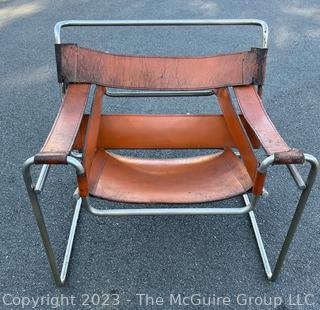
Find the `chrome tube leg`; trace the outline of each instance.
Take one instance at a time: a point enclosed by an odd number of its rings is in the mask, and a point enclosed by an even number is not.
[[[81,198],[78,199],[73,218],[69,236],[62,267],[61,276],[60,274],[57,262],[48,233],[43,215],[40,206],[39,202],[38,197],[35,191],[35,187],[32,181],[31,173],[30,169],[34,162],[34,158],[29,158],[25,163],[23,169],[23,175],[28,194],[31,202],[32,208],[39,230],[43,243],[44,247],[48,260],[55,282],[57,286],[64,286],[68,269],[76,228],[82,202]]]
[[[82,198],[78,198],[73,217],[69,235],[63,263],[61,271],[61,275],[60,277],[62,286],[65,282],[68,269],[71,256],[74,239],[78,222],[78,220],[82,204]]]
[[[290,173],[298,187],[301,190],[305,189],[306,186],[296,166],[292,164],[288,164],[287,167]]]
[[[249,212],[249,216],[254,233],[257,243],[260,254],[265,271],[268,278],[269,279],[271,279],[272,273],[271,269],[266,252],[264,246],[263,242],[258,225],[256,219],[255,215],[253,210]],[[243,197],[246,205],[250,204],[249,198],[247,194],[244,194]]]
[[[305,207],[307,201],[315,180],[318,168],[318,161],[312,156],[308,154],[305,154],[305,158],[311,165],[310,171],[307,180],[306,185],[300,196],[296,209],[287,233],[279,255],[276,262],[275,267],[273,272],[272,272],[262,239],[255,216],[253,211],[249,212],[250,219],[258,246],[260,254],[266,274],[269,280],[274,281],[276,280],[280,272],[289,249],[291,242],[293,239]],[[247,195],[242,195],[247,205],[248,201],[249,201]]]
[[[307,201],[314,183],[316,177],[318,166],[319,165],[316,159],[312,156],[309,156],[305,159],[310,162],[311,166],[310,172],[306,184],[306,188],[302,192],[297,205],[296,209],[284,242],[276,263],[274,271],[271,278],[271,281],[275,281],[277,278],[280,272],[290,245],[290,244],[294,237],[294,235],[298,226],[305,207]]]
[[[272,273],[270,265],[265,249],[263,242],[258,225],[256,219],[255,215],[253,211],[252,210],[249,214],[250,219],[253,229],[257,243],[260,254],[265,271],[268,279],[270,280],[272,276]]]
[[[38,178],[38,180],[35,186],[34,190],[36,194],[40,194],[42,191],[46,182],[50,169],[50,165],[46,164],[45,163],[42,167],[40,174]]]

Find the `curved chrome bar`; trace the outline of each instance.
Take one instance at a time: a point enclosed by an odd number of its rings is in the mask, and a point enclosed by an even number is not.
[[[71,156],[80,160],[82,159],[83,155],[81,152],[75,151],[71,151]]]
[[[234,25],[247,25],[258,26],[262,28],[262,47],[267,49],[268,43],[268,27],[267,23],[261,20],[255,19],[180,19],[178,20],[67,20],[56,23],[54,30],[55,42],[60,45],[61,41],[61,29],[65,27],[73,27],[108,26],[208,26],[215,25],[213,26]]]
[[[269,156],[262,161],[258,169],[259,172],[262,173],[266,173],[270,165],[271,166],[273,164],[274,160],[274,154],[273,154]],[[318,160],[312,155],[305,153],[304,154],[305,160],[311,164],[315,169],[316,170],[318,170],[319,164]]]
[[[24,162],[24,163],[22,167],[23,176],[24,174],[25,176],[25,174],[28,170],[30,167],[30,166],[34,164],[34,156],[29,158]]]
[[[302,193],[301,194],[293,217],[286,235],[285,239],[278,257],[273,272],[271,269],[269,261],[266,253],[261,235],[258,226],[253,210],[249,214],[252,225],[257,242],[260,253],[267,277],[269,280],[274,281],[276,280],[280,272],[289,249],[291,242],[293,239],[304,210],[307,201],[315,180],[319,166],[318,160],[313,156],[309,154],[304,153],[305,160],[310,163],[311,167],[305,184],[302,178],[298,183],[296,179],[297,186],[298,185],[303,183]],[[266,173],[268,168],[273,164],[274,160],[274,155],[271,155],[262,161],[258,171],[262,173]]]
[[[74,167],[76,170],[77,175],[83,175],[85,172],[84,168],[80,161],[75,158],[71,156],[67,156],[67,163]],[[35,164],[34,160],[34,156],[29,158],[24,162],[22,169],[23,169],[23,175],[25,175],[32,165]]]
[[[319,168],[319,162],[314,156],[310,154],[304,153],[305,160],[309,162],[317,169]]]
[[[49,173],[51,165],[45,163],[42,167],[41,171],[35,186],[33,184],[35,192],[39,195],[43,189]],[[75,168],[76,170],[77,175],[83,175],[85,172],[83,167],[80,161],[75,158],[71,156],[67,156],[67,163]],[[34,157],[29,157],[31,158],[27,159],[23,165],[23,176],[28,179],[28,175],[31,165],[35,164],[34,163]]]
[[[217,215],[221,214],[226,215],[239,215],[248,213],[254,209],[260,196],[253,195],[252,201],[250,203],[249,199],[245,201],[246,206],[235,208],[186,208],[151,208],[129,209],[105,209],[103,210],[95,208],[90,205],[88,197],[82,198],[82,203],[89,213],[98,216],[130,216],[163,215]]]
[[[258,169],[259,172],[262,173],[266,173],[268,168],[269,168],[269,166],[273,164],[274,160],[274,156],[273,154],[269,156],[262,161]]]
[[[81,162],[77,159],[71,156],[67,156],[67,163],[74,167],[76,170],[77,175],[80,176],[85,174],[85,171],[83,166]]]
[[[31,203],[33,211],[40,233],[48,259],[52,272],[55,281],[58,286],[63,286],[65,283],[72,250],[73,243],[79,216],[81,207],[81,199],[78,200],[75,208],[67,244],[62,265],[61,272],[60,272],[50,240],[41,209],[38,197],[39,192],[37,192],[32,180],[31,171],[31,167],[34,163],[34,157],[28,158],[23,165],[23,175],[27,190]],[[79,161],[69,155],[67,158],[67,163],[74,167],[76,170],[77,175],[81,175],[84,173],[84,169],[82,165]],[[46,178],[45,173],[42,173],[39,178]],[[42,179],[41,183],[43,188],[46,179]]]
[[[23,166],[23,174],[33,210],[43,242],[48,259],[55,281],[58,286],[63,286],[65,282],[67,274],[76,229],[81,206],[84,206],[90,213],[100,216],[146,215],[167,215],[190,214],[200,214],[204,215],[215,214],[238,214],[249,213],[250,218],[254,231],[263,263],[268,279],[274,281],[277,277],[280,271],[288,251],[301,217],[309,195],[315,180],[319,164],[318,160],[313,156],[309,154],[304,154],[305,160],[311,164],[311,168],[306,182],[306,186],[303,190],[284,242],[279,255],[273,272],[272,272],[253,210],[257,203],[259,196],[253,195],[251,203],[246,193],[243,196],[245,203],[245,207],[237,208],[192,208],[138,209],[117,209],[101,210],[90,206],[88,197],[80,198],[77,201],[63,262],[61,272],[59,270],[40,207],[37,194],[32,183],[30,168],[34,163],[34,157],[27,159]],[[82,175],[84,171],[82,164],[75,158],[68,156],[67,163],[75,167],[78,175]],[[268,157],[261,163],[260,172],[265,172],[274,161],[274,155]]]

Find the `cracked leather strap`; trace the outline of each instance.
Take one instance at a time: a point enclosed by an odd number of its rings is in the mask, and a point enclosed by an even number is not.
[[[248,85],[253,83],[259,85],[263,84],[267,49],[253,48],[249,51],[227,54],[196,57],[171,57],[149,56],[119,55],[80,47],[74,44],[57,44],[56,49],[58,80],[60,82],[64,81],[76,83],[85,83],[96,84],[109,87],[132,89],[163,90],[192,90],[211,89],[224,86],[244,85]]]
[[[40,152],[35,157],[35,164],[67,164],[67,157],[69,154],[79,129],[90,91],[90,85],[86,84],[70,84],[63,99],[61,106],[51,130]]]
[[[290,150],[289,146],[286,143],[279,133],[269,117],[264,107],[260,97],[257,92],[253,84],[248,86],[244,86],[234,87],[235,94],[241,110],[245,118],[254,131],[261,143],[267,154],[270,155],[277,153],[286,152]]]
[[[261,99],[253,85],[248,86],[240,86],[234,87],[234,89],[240,108],[245,118],[254,131],[268,155],[274,154],[275,157],[274,164],[300,164],[304,163],[304,156],[302,151],[300,150],[290,148],[283,139],[275,127],[268,115],[264,107]]]
[[[286,164],[302,164],[305,162],[305,158],[303,153],[301,150],[295,149],[290,149],[290,150],[283,152],[279,152],[274,154],[274,160],[273,164],[275,165]]]

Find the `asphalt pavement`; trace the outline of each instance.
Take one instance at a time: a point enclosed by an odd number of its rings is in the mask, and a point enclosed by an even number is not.
[[[212,1],[208,0],[80,1],[12,1],[0,0],[0,65],[1,143],[0,280],[0,309],[102,309],[273,309],[320,309],[320,254],[319,180],[315,185],[282,272],[274,284],[266,280],[249,221],[247,216],[180,216],[109,218],[96,218],[82,210],[67,282],[65,288],[57,288],[53,281],[21,175],[21,168],[24,160],[39,151],[50,129],[59,107],[59,92],[56,76],[53,29],[57,21],[68,19],[170,19],[193,18],[256,18],[267,21],[270,29],[269,52],[264,98],[267,111],[288,144],[320,158],[319,144],[320,128],[319,82],[320,72],[319,50],[320,30],[320,1]],[[261,43],[259,30],[251,27],[143,28],[112,28],[105,29],[79,29],[63,31],[63,41],[120,53],[170,55],[204,55],[256,47]],[[267,181],[268,198],[262,200],[257,209],[257,216],[272,265],[274,264],[299,195],[286,167],[274,167]],[[44,215],[59,263],[61,263],[69,229],[74,202],[72,195],[75,183],[74,172],[70,167],[52,168],[45,190],[41,195]],[[218,110],[215,99],[206,97],[200,98],[106,99],[105,111],[115,113],[211,113]],[[142,156],[174,157],[206,152],[142,151],[134,154]],[[194,294],[200,305],[178,305]],[[220,202],[213,205],[241,206],[241,200],[236,199],[230,202]],[[305,177],[308,166],[299,168]],[[211,296],[211,306],[204,305]],[[127,206],[109,202],[110,206]]]

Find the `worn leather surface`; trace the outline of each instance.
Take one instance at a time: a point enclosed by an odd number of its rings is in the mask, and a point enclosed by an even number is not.
[[[93,96],[93,100],[91,108],[91,112],[89,116],[88,125],[86,131],[83,154],[83,164],[87,175],[89,175],[92,161],[95,155],[100,127],[100,122],[102,109],[103,97],[105,92],[105,88],[100,86],[96,86],[95,91]]]
[[[225,123],[223,115],[176,115],[128,114],[122,114],[120,115],[102,115],[100,129],[97,142],[97,147],[107,149],[121,149],[178,148],[215,148],[234,147],[236,146]],[[88,115],[84,115],[74,146],[75,149],[82,149],[84,144],[84,140],[88,122]],[[242,116],[240,118],[254,147],[259,148],[260,144],[254,132]]]
[[[261,195],[263,194],[263,190],[266,177],[267,174],[265,173],[260,173],[258,170],[257,172],[254,181],[253,189],[252,190],[253,194],[257,195]]]
[[[90,85],[86,84],[70,84],[67,90],[56,118],[51,130],[41,150],[35,157],[35,163],[42,164],[40,163],[57,164],[66,164],[66,158],[70,152],[75,140],[87,102],[90,89]]]
[[[111,87],[133,89],[176,90],[207,89],[225,86],[244,85],[253,83],[263,85],[266,49],[251,49],[250,51],[231,54],[219,55],[203,57],[165,57],[143,56],[119,55],[83,48],[73,44],[56,45],[58,76],[60,81],[97,84]]]
[[[222,111],[224,115],[224,118],[230,133],[238,149],[250,176],[252,180],[254,180],[258,164],[257,160],[255,156],[250,142],[245,130],[235,109],[233,106],[232,102],[228,88],[220,88],[217,93],[217,97]]]
[[[302,151],[293,149],[290,149],[277,130],[268,115],[265,109],[261,99],[253,85],[241,86],[234,87],[235,94],[237,98],[241,111],[246,120],[253,130],[261,143],[267,154],[270,155],[274,154],[274,160],[273,164],[300,164],[304,163],[304,156]],[[264,184],[266,176],[266,173],[259,173],[258,171],[254,180],[253,193],[258,195],[262,194]]]
[[[89,195],[88,182],[87,178],[87,174],[83,174],[85,175],[77,175],[77,179],[79,194],[82,197],[87,197]]]
[[[251,179],[243,163],[233,154],[231,150],[227,149],[217,154],[190,158],[170,159],[163,160],[155,159],[147,159],[131,158],[108,153],[102,150],[97,152],[92,165],[91,171],[89,188],[91,195],[106,199],[124,202],[149,203],[191,203],[213,201],[223,199],[244,193],[251,188],[252,184]]]
[[[291,149],[289,150],[284,152],[276,153],[274,155],[274,163],[272,163],[276,165],[281,164],[303,164],[305,161],[304,155],[302,151],[297,149]]]
[[[81,48],[75,45],[61,45],[58,72],[65,81],[95,83],[101,85],[96,87],[90,117],[82,117],[90,88],[87,84],[70,84],[55,123],[44,147],[36,157],[37,162],[65,163],[72,146],[78,145],[83,149],[84,155],[83,162],[87,175],[79,177],[78,182],[81,197],[87,195],[89,190],[91,195],[111,200],[131,202],[182,203],[214,201],[242,194],[251,188],[256,175],[257,161],[253,152],[251,142],[258,147],[260,137],[247,116],[242,122],[233,106],[228,88],[223,85],[240,85],[263,82],[266,50],[261,58],[261,50],[253,49],[249,52],[205,57],[155,57],[114,55]],[[223,115],[101,115],[103,97],[106,86],[139,89],[215,89]],[[129,158],[105,152],[104,148],[225,148],[224,152],[217,154],[186,159],[182,158],[165,160]],[[238,147],[242,159],[237,158],[228,147]],[[242,88],[238,88],[237,97],[243,96]],[[290,160],[286,157],[279,157],[279,161]]]
[[[244,116],[247,121],[251,126],[255,132],[267,154],[270,155],[276,153],[289,151],[290,149],[278,132],[274,125],[270,119],[264,107],[260,97],[257,92],[253,85],[248,86],[234,87],[235,94],[237,98],[240,108]]]

